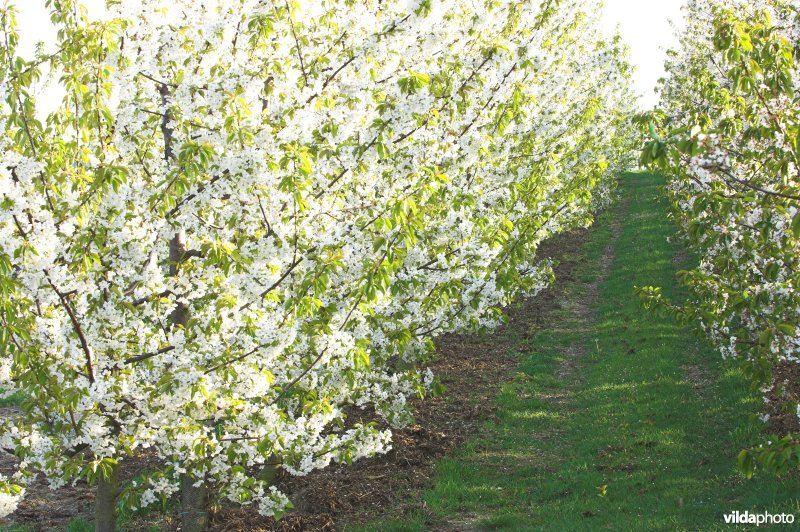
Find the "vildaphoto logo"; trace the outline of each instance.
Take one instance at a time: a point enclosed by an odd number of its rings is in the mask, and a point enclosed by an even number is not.
[[[790,513],[772,514],[768,512],[757,513],[734,511],[723,516],[725,524],[753,524],[757,526],[776,524],[793,524],[795,521],[795,515]]]

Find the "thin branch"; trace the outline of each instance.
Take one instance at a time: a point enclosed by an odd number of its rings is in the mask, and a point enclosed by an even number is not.
[[[291,9],[288,3],[289,2],[285,2],[287,13],[288,18],[290,25],[291,32],[293,36],[295,42],[300,63],[301,70],[304,80],[305,86],[309,86],[308,74],[306,70],[303,55],[302,50],[299,39],[295,29],[292,13]]]
[[[715,168],[731,179],[740,184],[746,187],[759,192],[769,195],[797,201],[800,201],[800,196],[791,195],[769,190],[752,184],[735,176],[729,171],[724,168],[719,167]]]
[[[49,284],[58,297],[62,305],[68,314],[70,318],[73,328],[78,337],[85,355],[87,372],[87,376],[91,384],[95,382],[90,349],[86,338],[79,322],[68,300],[66,295],[59,291],[45,270],[45,276]]]
[[[138,74],[139,75],[158,84],[162,86],[166,86],[174,88],[175,88],[179,87],[177,86],[179,85],[171,83],[162,81],[155,78],[142,71],[139,71]]]
[[[356,59],[356,55],[352,56],[332,73],[332,74],[327,77],[321,88],[319,92],[315,93],[308,98],[306,102],[308,104],[321,94],[327,87],[331,82],[339,73]]]
[[[132,364],[138,362],[140,362],[171,351],[176,348],[173,346],[166,346],[168,347],[161,348],[154,352],[138,355],[124,359],[123,362],[125,364]]]

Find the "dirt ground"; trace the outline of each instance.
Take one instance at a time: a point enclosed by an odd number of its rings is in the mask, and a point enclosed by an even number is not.
[[[777,364],[773,371],[773,384],[767,391],[765,395],[770,400],[767,404],[767,412],[770,416],[769,425],[771,430],[776,434],[783,436],[790,433],[800,434],[800,420],[797,412],[792,406],[800,403],[800,363],[784,361]]]

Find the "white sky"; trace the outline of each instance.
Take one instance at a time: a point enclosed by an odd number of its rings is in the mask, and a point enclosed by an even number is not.
[[[640,104],[643,108],[650,108],[658,102],[653,90],[659,77],[663,76],[663,65],[666,50],[675,44],[674,31],[669,21],[682,24],[681,7],[685,0],[604,0],[603,25],[610,34],[618,25],[624,41],[631,47],[631,59],[636,68],[634,76],[635,91],[641,95]],[[16,5],[19,12],[18,18],[23,56],[32,57],[36,41],[53,42],[54,36],[45,5],[45,0],[8,0]],[[103,0],[83,0],[83,4],[89,9],[90,18],[101,18],[105,10]],[[40,97],[40,107],[43,102]]]
[[[645,110],[651,108],[658,102],[654,90],[657,80],[664,75],[663,65],[667,50],[676,45],[675,31],[670,22],[674,22],[680,28],[683,24],[683,14],[680,8],[685,4],[685,0],[604,0],[603,24],[606,30],[611,31],[618,25],[623,39],[631,48],[631,61],[637,67],[633,78],[635,91],[641,95],[640,104]]]

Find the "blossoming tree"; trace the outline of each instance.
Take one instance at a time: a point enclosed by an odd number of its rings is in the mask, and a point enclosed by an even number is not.
[[[690,245],[702,257],[699,266],[682,276],[694,297],[689,305],[671,308],[679,316],[700,325],[725,356],[740,357],[756,387],[784,389],[785,383],[772,382],[775,364],[797,364],[800,360],[800,146],[800,106],[800,11],[796,2],[784,1],[697,0],[689,3],[687,21],[680,48],[667,63],[668,78],[661,87],[662,109],[647,117],[651,136],[642,155],[643,162],[656,164],[666,172],[673,216]],[[781,473],[800,463],[799,434],[788,434],[764,446],[740,453],[740,466],[749,476],[756,464]],[[664,303],[657,288],[643,290],[650,303]],[[788,396],[778,408],[790,408],[800,416],[798,404]]]
[[[334,461],[347,462],[389,449],[391,428],[411,421],[407,398],[435,389],[434,377],[425,367],[433,353],[432,338],[444,332],[493,326],[512,297],[542,289],[552,275],[548,264],[535,258],[538,243],[558,232],[591,222],[591,209],[609,198],[615,173],[630,153],[625,134],[630,98],[624,49],[597,33],[595,1],[362,1],[156,0],[109,2],[109,17],[91,23],[74,0],[50,0],[51,17],[59,32],[55,53],[19,58],[14,8],[1,10],[0,81],[2,125],[0,144],[0,388],[25,395],[24,414],[0,427],[0,444],[21,459],[18,475],[0,481],[1,513],[12,511],[31,475],[44,474],[53,487],[81,477],[98,483],[97,527],[113,528],[119,462],[147,449],[162,464],[141,482],[123,487],[122,502],[139,508],[183,491],[187,529],[202,529],[204,486],[267,515],[281,515],[290,501],[258,473],[266,465],[301,475]],[[36,89],[42,76],[57,76],[66,93],[57,109],[43,118],[37,111]]]

